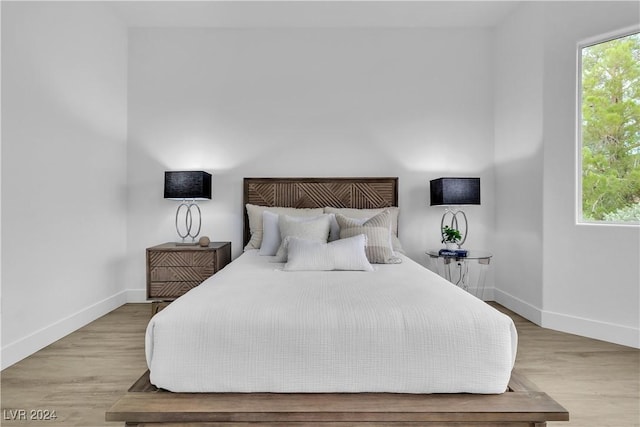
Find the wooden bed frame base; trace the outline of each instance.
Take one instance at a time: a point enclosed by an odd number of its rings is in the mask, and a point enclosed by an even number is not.
[[[495,395],[457,394],[332,393],[314,394],[242,393],[174,393],[159,389],[150,384],[148,371],[106,413],[106,421],[124,421],[126,427],[173,427],[284,426],[353,427],[357,426],[398,427],[436,426],[453,427],[467,426],[480,427],[545,427],[547,421],[566,421],[570,418],[567,410],[514,370],[506,393]]]

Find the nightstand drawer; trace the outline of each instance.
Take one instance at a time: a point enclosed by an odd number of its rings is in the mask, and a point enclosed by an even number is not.
[[[215,260],[214,252],[186,252],[152,251],[149,255],[149,264],[152,266],[172,266],[176,267],[191,266],[211,266],[214,264]]]
[[[201,281],[186,281],[168,282],[152,282],[149,284],[150,298],[163,298],[174,299],[178,296],[182,295],[201,284]]]
[[[189,266],[151,266],[150,268],[149,275],[151,282],[157,282],[172,281],[176,282],[181,281],[186,281],[201,282],[215,273],[215,269],[212,261],[209,265],[193,267]]]

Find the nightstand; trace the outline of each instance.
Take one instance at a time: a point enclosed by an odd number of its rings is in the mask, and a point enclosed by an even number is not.
[[[231,242],[211,242],[208,247],[194,246],[180,246],[172,242],[163,244],[146,249],[147,299],[152,301],[152,314],[156,313],[170,302],[174,300],[200,284],[228,264],[231,260]]]
[[[436,263],[437,269],[437,273],[457,286],[473,294],[478,298],[483,299],[485,283],[486,271],[493,255],[489,252],[481,250],[469,250],[466,257],[459,257],[444,255],[440,255],[439,249],[432,249],[425,252],[430,259]],[[473,261],[476,262],[480,268],[478,273],[475,277],[475,283],[472,283],[471,276],[469,273],[469,263]],[[452,274],[452,270],[457,270],[457,274]]]

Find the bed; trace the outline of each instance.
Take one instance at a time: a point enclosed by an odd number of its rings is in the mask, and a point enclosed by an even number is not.
[[[512,370],[515,359],[517,336],[509,318],[398,253],[399,264],[376,264],[373,272],[351,271],[285,272],[282,265],[250,249],[229,266],[155,316],[147,328],[147,359],[150,369],[107,413],[108,421],[124,421],[129,425],[203,425],[213,426],[253,424],[270,425],[460,425],[543,426],[547,420],[568,420],[567,411]],[[301,208],[335,207],[339,208],[378,209],[397,206],[398,178],[247,178],[244,182],[244,204]],[[245,245],[252,238],[245,209]]]

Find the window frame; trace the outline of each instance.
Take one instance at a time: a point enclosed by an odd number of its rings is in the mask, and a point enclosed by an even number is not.
[[[582,49],[632,35],[640,32],[640,25],[634,25],[588,38],[577,43],[576,56],[577,63],[576,74],[576,140],[575,148],[576,164],[575,176],[576,180],[575,193],[576,197],[575,204],[575,212],[576,216],[575,220],[577,225],[598,226],[617,226],[640,227],[640,221],[625,221],[585,220],[583,216],[582,201],[583,203],[582,190],[582,177],[583,167],[582,163],[583,159],[582,152],[583,145],[582,138],[582,97],[583,93],[582,86]]]

